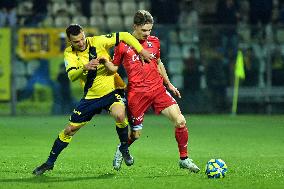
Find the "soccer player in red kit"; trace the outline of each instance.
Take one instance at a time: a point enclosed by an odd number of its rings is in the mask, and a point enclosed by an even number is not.
[[[176,101],[167,90],[166,87],[174,94],[180,98],[181,98],[179,91],[171,83],[168,77],[164,66],[160,59],[160,42],[158,38],[150,35],[154,23],[153,18],[149,12],[144,10],[139,10],[134,17],[134,29],[133,36],[137,38],[144,48],[150,52],[154,58],[149,62],[143,61],[136,50],[125,43],[121,41],[115,49],[113,62],[105,61],[104,64],[111,72],[116,72],[120,64],[123,64],[128,76],[128,86],[127,88],[128,94],[127,98],[128,102],[128,116],[131,127],[131,130],[128,143],[130,145],[140,137],[143,123],[144,114],[150,106],[153,108],[156,114],[160,114],[161,113],[171,120],[175,127],[175,137],[178,144],[180,159],[179,164],[181,168],[187,169],[193,172],[198,172],[200,169],[194,164],[192,160],[188,158],[187,146],[188,142],[188,130],[186,126],[186,121]],[[113,163],[114,169],[119,170],[122,162],[122,157],[120,151],[117,149]]]

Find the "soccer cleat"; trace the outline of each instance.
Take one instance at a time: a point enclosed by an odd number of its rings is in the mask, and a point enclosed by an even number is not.
[[[179,163],[180,168],[187,169],[191,171],[192,172],[197,173],[201,170],[194,164],[192,159],[187,158],[188,159],[183,160],[180,160]]]
[[[48,165],[47,163],[43,163],[43,164],[36,168],[33,172],[34,175],[41,175],[45,172],[51,170],[53,170],[54,165]]]
[[[119,170],[121,167],[121,166],[123,159],[122,154],[119,149],[120,145],[118,145],[114,156],[113,163],[113,167],[115,170]]]
[[[134,159],[130,154],[128,149],[124,150],[119,149],[121,150],[120,151],[124,160],[125,164],[128,166],[130,166],[134,164]]]

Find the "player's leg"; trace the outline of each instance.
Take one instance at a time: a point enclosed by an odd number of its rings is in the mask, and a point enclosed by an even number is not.
[[[125,106],[121,104],[113,104],[110,109],[110,113],[114,118],[116,122],[116,130],[119,137],[121,143],[121,147],[123,148],[127,148],[128,147],[127,143],[128,137],[128,121],[125,115]]]
[[[174,104],[170,106],[161,111],[161,113],[170,119],[175,126],[175,137],[178,144],[178,146],[180,157],[180,163],[179,163],[181,168],[186,168],[193,172],[199,172],[200,170],[192,161],[192,160],[188,158],[188,153],[187,149],[188,145],[188,130],[186,126],[186,121],[180,110],[179,106],[176,104]]]
[[[129,124],[127,119],[125,115],[125,106],[121,104],[117,103],[114,103],[110,108],[110,114],[115,118],[116,124],[116,129],[118,136],[120,140],[120,145],[119,145],[115,156],[116,156],[115,160],[113,163],[115,169],[118,170],[120,167],[122,161],[122,157],[121,159],[122,156],[127,166],[129,166],[133,165],[134,161],[134,159],[130,154],[128,148],[128,143],[127,145],[128,137],[128,126]]]
[[[38,175],[40,175],[44,173],[45,171],[52,170],[54,166],[56,160],[59,155],[68,145],[71,141],[72,137],[83,125],[77,126],[73,126],[69,124],[65,129],[60,132],[58,136],[55,140],[53,144],[52,148],[48,157],[47,161],[40,166],[36,168],[33,172],[33,174]]]
[[[137,102],[147,102],[142,100],[142,98],[143,96],[139,94],[129,93],[128,94],[128,120],[130,121],[131,131],[129,134],[128,142],[127,143],[129,147],[136,139],[138,139],[141,134],[142,125],[144,113],[145,110],[147,106],[144,106],[143,103],[137,104]],[[121,168],[122,156],[119,149],[121,145],[122,144],[119,144],[115,153],[115,154],[113,162],[113,166],[115,170],[119,170]],[[136,113],[140,116],[135,116],[136,114],[133,114],[134,111]],[[135,100],[131,97],[136,97],[136,100]],[[138,111],[136,111],[137,107],[140,110]],[[142,104],[143,105],[142,108],[139,108]],[[138,97],[139,99],[138,101],[137,99]],[[138,112],[141,111],[143,111],[143,112]],[[128,133],[127,136],[128,138]]]
[[[130,131],[128,141],[128,146],[132,145],[135,141],[139,139],[142,133],[144,114],[149,108],[152,104],[152,95],[149,91],[148,93],[142,92],[131,92],[133,93],[128,93],[128,103],[127,110],[128,118],[130,126]]]
[[[156,91],[155,96],[153,101],[153,105],[154,109],[157,114],[161,113],[170,119],[175,127],[175,136],[178,146],[180,158],[180,167],[189,169],[190,170],[194,172],[198,172],[200,170],[199,169],[188,157],[187,147],[188,143],[188,131],[186,125],[186,121],[184,117],[181,112],[179,107],[175,100],[167,90],[163,87],[157,90]]]
[[[72,138],[79,129],[85,125],[83,124],[74,126],[69,123],[66,128],[59,133],[58,137],[55,141],[50,152],[50,154],[46,162],[46,163],[50,165],[54,165],[55,162],[57,158],[64,148],[66,148],[70,142],[71,142]]]
[[[161,113],[171,120],[175,127],[175,137],[178,144],[178,146],[181,160],[182,159],[186,159],[188,155],[187,149],[188,141],[188,131],[186,125],[186,121],[184,117],[181,113],[179,108],[177,104],[174,104],[170,106],[161,111]]]
[[[114,157],[113,164],[113,166],[115,170],[119,170],[121,168],[122,158],[122,154],[120,149],[121,147],[121,142],[117,147]],[[128,140],[127,145],[128,147],[136,140],[141,136],[142,127],[138,130],[133,130],[133,128],[131,125],[131,131],[130,131]],[[140,125],[142,125],[141,123]]]
[[[52,170],[57,159],[59,155],[68,145],[71,141],[72,140],[72,136],[83,126],[89,121],[90,121],[92,117],[95,113],[96,112],[94,108],[97,108],[93,106],[91,106],[93,102],[93,101],[82,99],[84,100],[81,100],[78,106],[74,109],[73,113],[70,117],[70,122],[65,129],[60,132],[58,136],[55,140],[49,155],[47,161],[38,167],[33,171],[33,174],[38,175],[42,175],[45,171]]]
[[[134,129],[135,127],[136,126],[137,128],[137,125],[136,125],[131,126],[131,130],[129,134],[128,142],[128,146],[130,146],[135,141],[139,139],[142,133],[142,122],[141,124],[141,128],[137,129],[139,128]]]
[[[130,155],[127,142],[128,140],[128,125],[129,125],[127,117],[126,119],[125,101],[126,101],[124,97],[124,91],[118,90],[117,89],[114,93],[112,101],[113,101],[109,108],[108,107],[110,114],[111,115],[115,118],[116,124],[116,129],[120,142],[120,143],[117,148],[114,158],[113,162],[113,166],[115,170],[119,170],[121,166],[123,159],[125,163],[128,167],[129,166],[133,165],[134,161],[134,158]]]

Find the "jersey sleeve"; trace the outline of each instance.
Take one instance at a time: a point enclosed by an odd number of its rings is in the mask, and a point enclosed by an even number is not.
[[[119,44],[119,42],[123,41],[127,44],[131,46],[136,49],[137,52],[142,52],[140,51],[144,48],[142,46],[136,38],[129,33],[127,32],[120,32],[116,33],[113,33],[105,35],[100,36],[100,38],[102,42],[106,49],[108,49]]]
[[[115,47],[114,51],[113,62],[114,65],[118,66],[122,63],[124,52],[124,43],[120,43],[119,45]]]
[[[80,65],[79,61],[78,61],[76,56],[73,54],[67,51],[65,51],[64,54],[64,59],[66,71],[68,73],[68,77],[71,81],[75,81],[76,80],[80,77],[83,72],[83,64]]]
[[[123,41],[127,44],[131,46],[136,49],[136,51],[140,53],[141,52],[143,48],[142,46],[136,38],[129,33],[127,32],[119,32],[119,36],[120,38],[119,40]]]

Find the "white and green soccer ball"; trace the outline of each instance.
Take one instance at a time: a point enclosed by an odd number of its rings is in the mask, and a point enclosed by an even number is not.
[[[227,171],[227,166],[225,162],[221,159],[211,159],[207,162],[205,170],[205,174],[209,177],[207,178],[224,178]]]

